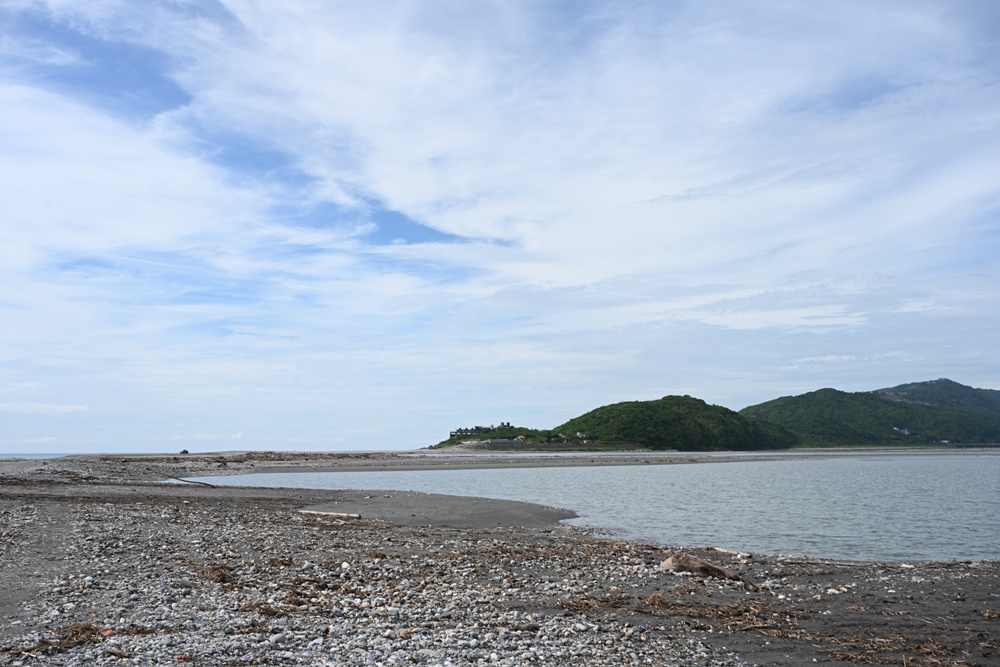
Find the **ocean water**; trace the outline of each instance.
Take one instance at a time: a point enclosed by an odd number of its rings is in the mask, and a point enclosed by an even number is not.
[[[57,458],[71,455],[67,453],[0,453],[0,460],[5,459],[40,459]]]
[[[402,490],[519,500],[572,509],[581,516],[568,522],[602,528],[617,536],[671,546],[718,546],[734,550],[858,560],[900,561],[1000,559],[1000,452],[944,454],[899,454],[838,456],[771,461],[746,461],[681,465],[655,465],[392,472],[282,473],[199,478],[214,484],[329,489]]]

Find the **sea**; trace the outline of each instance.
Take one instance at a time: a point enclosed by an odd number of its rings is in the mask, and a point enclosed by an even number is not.
[[[738,551],[864,561],[972,561],[1000,559],[1000,450],[968,452],[886,452],[791,456],[782,460],[760,460],[751,454],[734,461],[689,464],[438,470],[378,472],[274,473],[191,479],[223,485],[386,491],[401,490],[524,501],[574,510],[579,516],[565,523],[594,527],[612,537],[679,547],[717,546]]]
[[[41,459],[56,458],[64,456],[68,456],[71,454],[65,453],[0,453],[0,460],[13,459]]]

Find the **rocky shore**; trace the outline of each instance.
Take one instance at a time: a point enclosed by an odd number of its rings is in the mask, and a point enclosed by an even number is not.
[[[731,571],[735,580],[662,567],[672,548],[611,540],[557,523],[567,511],[525,504],[388,491],[324,491],[162,484],[161,479],[267,469],[381,469],[412,465],[415,458],[384,454],[244,454],[175,457],[120,456],[0,461],[0,665],[156,665],[186,663],[209,665],[716,665],[1000,665],[1000,567],[997,562],[901,563],[836,562],[697,549],[682,551]]]

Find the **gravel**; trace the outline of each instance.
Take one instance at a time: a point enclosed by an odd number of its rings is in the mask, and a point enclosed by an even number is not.
[[[843,666],[862,664],[969,667],[1000,664],[1000,565],[996,562],[864,563],[686,548],[682,552],[731,571],[737,580],[662,568],[673,547],[611,540],[557,522],[571,513],[530,504],[388,491],[363,492],[157,484],[164,478],[274,466],[306,470],[318,467],[413,465],[413,458],[389,456],[238,454],[193,457],[78,457],[54,460],[0,461],[0,665],[575,665],[669,665],[790,667],[808,664]]]
[[[677,578],[656,568],[657,552],[600,541],[582,541],[567,527],[527,538],[520,529],[488,529],[474,532],[392,527],[380,522],[184,500],[173,502],[157,498],[143,502],[91,502],[66,512],[67,537],[53,557],[60,564],[54,577],[42,568],[26,574],[40,578],[37,594],[23,604],[18,631],[6,643],[7,664],[148,665],[194,662],[209,665],[419,665],[632,664],[721,665],[748,664],[735,655],[711,648],[676,621],[662,618],[604,619],[601,614],[568,611],[582,603],[662,580],[672,585]],[[31,504],[3,511],[4,534],[11,548],[31,523],[45,520]]]

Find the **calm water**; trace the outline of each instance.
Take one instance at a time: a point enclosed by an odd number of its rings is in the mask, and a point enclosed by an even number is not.
[[[0,459],[40,459],[57,458],[65,456],[70,456],[70,454],[64,453],[0,453]]]
[[[1000,558],[1000,452],[938,455],[862,455],[830,458],[673,465],[397,472],[260,474],[201,479],[217,484],[336,489],[404,490],[519,500],[572,509],[581,516],[570,523],[600,527],[622,537],[678,546],[718,546],[739,550],[863,560],[976,560]]]

